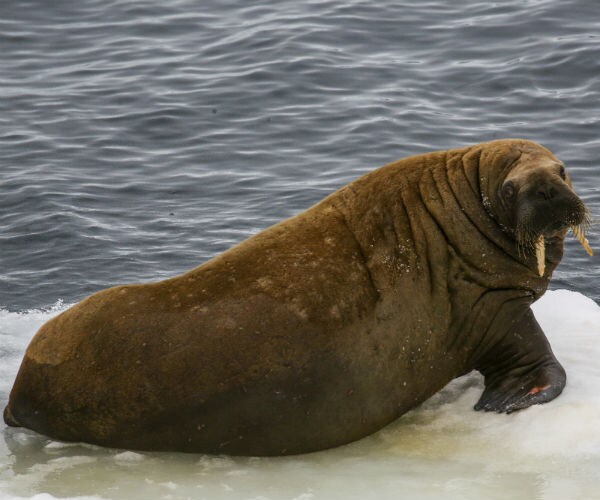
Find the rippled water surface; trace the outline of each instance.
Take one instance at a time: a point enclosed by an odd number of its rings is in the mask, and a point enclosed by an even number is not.
[[[596,215],[600,212],[599,121],[600,101],[600,5],[587,1],[442,2],[320,2],[138,1],[31,2],[7,0],[0,5],[0,216],[1,272],[0,305],[15,310],[52,304],[59,298],[71,303],[94,291],[118,283],[149,280],[178,274],[276,221],[300,211],[366,171],[406,155],[505,137],[525,137],[545,144],[567,163],[578,191]],[[572,243],[553,285],[576,289],[598,299],[600,267]],[[598,226],[594,226],[590,241],[598,246]]]
[[[168,1],[136,0],[26,1],[0,1],[0,307],[13,313],[51,306],[61,299],[70,304],[96,290],[120,283],[147,281],[172,276],[199,264],[251,234],[304,209],[366,171],[407,155],[506,137],[523,137],[543,143],[566,163],[578,193],[588,205],[596,222],[589,229],[590,244],[599,250],[600,184],[600,4],[587,0],[512,0],[496,3],[470,0],[254,2],[238,0]],[[575,290],[600,301],[600,265],[571,239],[551,287]],[[3,406],[14,373],[2,380],[0,402]],[[0,344],[0,362],[17,351]]]

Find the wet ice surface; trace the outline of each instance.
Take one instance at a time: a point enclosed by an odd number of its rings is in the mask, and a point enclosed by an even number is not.
[[[424,404],[373,436],[347,446],[319,453],[286,458],[236,458],[166,453],[142,453],[55,442],[29,431],[2,427],[3,438],[0,442],[0,498],[77,498],[142,499],[146,498],[231,500],[394,499],[403,498],[418,499],[600,499],[598,472],[600,465],[600,308],[595,302],[574,291],[549,291],[533,308],[568,374],[568,384],[562,395],[550,404],[534,407],[508,416],[475,412],[471,409],[482,391],[481,377],[474,373],[454,381]],[[0,311],[0,403],[4,404],[25,347],[38,326],[62,308],[59,304],[55,311],[15,313]]]
[[[270,225],[302,211],[360,175],[389,162],[410,155],[508,137],[530,138],[550,148],[566,164],[577,191],[596,218],[600,212],[600,44],[597,2],[590,0],[507,0],[500,2],[477,0],[380,1],[348,0],[253,2],[245,0],[97,0],[32,2],[0,1],[0,167],[0,306],[15,311],[42,307],[60,298],[73,303],[93,292],[113,285],[168,278],[190,269]],[[550,286],[578,290],[600,302],[600,266],[593,266],[574,238],[567,238],[565,256]],[[594,224],[589,231],[590,244],[598,249],[600,225]]]

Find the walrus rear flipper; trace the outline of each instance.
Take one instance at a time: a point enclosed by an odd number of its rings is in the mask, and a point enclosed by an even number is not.
[[[9,406],[7,406],[4,410],[3,415],[4,421],[8,426],[15,427],[21,427],[21,426],[16,420],[13,416],[9,408]]]

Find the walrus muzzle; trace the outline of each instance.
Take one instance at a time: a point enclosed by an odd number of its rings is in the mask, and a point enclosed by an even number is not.
[[[535,251],[538,272],[541,277],[545,273],[546,244],[552,244],[554,238],[560,235],[563,236],[569,228],[589,255],[594,255],[585,234],[590,222],[589,213],[585,205],[573,191],[567,183],[561,180],[540,185],[535,185],[521,193],[517,201],[518,207],[516,211],[517,219],[515,234],[519,249],[524,254]]]

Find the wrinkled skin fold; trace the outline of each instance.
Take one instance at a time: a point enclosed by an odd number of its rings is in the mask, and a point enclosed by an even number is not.
[[[42,326],[27,349],[3,416],[8,424],[28,427],[56,439],[142,450],[165,450],[242,455],[279,455],[310,452],[344,444],[375,432],[435,393],[451,380],[476,368],[485,376],[485,390],[475,410],[510,412],[554,399],[565,385],[566,376],[529,308],[545,291],[552,273],[562,257],[563,239],[571,226],[584,237],[587,210],[573,191],[563,164],[541,145],[523,140],[502,140],[411,157],[382,167],[345,186],[306,211],[265,230],[181,276],[152,284],[119,286],[96,293]],[[543,236],[543,258],[535,246]]]

